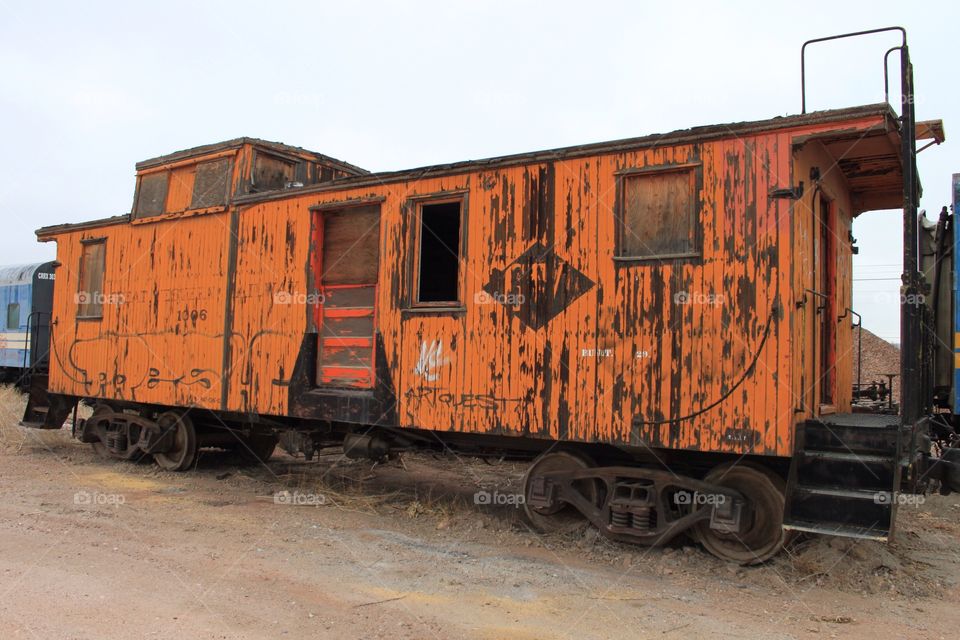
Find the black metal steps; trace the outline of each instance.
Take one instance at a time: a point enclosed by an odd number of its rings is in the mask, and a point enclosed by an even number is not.
[[[900,439],[900,423],[898,417],[858,414],[840,414],[800,423],[797,427],[795,451],[788,480],[784,527],[788,529],[851,537],[885,540],[892,534],[899,484],[898,443]]]
[[[22,420],[19,422],[20,426],[35,428],[45,428],[46,418],[49,412],[49,400],[47,392],[47,385],[48,375],[33,375],[24,381],[23,390],[28,396],[28,400]]]
[[[25,390],[28,394],[28,400],[23,417],[19,422],[20,426],[39,429],[60,429],[76,403],[78,399],[47,392],[48,376],[45,372],[31,375]]]

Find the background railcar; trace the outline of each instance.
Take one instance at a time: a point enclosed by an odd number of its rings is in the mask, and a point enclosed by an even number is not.
[[[915,139],[943,129],[937,122],[917,128],[912,111],[912,73],[904,43],[904,115],[884,103],[397,172],[374,173],[304,150],[247,138],[183,151],[139,164],[132,213],[103,220],[40,229],[38,238],[58,242],[49,399],[31,398],[24,423],[55,428],[81,397],[97,406],[77,434],[107,456],[126,458],[152,454],[165,469],[189,469],[203,445],[234,446],[260,460],[270,455],[280,433],[290,447],[311,456],[323,446],[343,446],[347,454],[379,459],[414,446],[538,455],[524,485],[525,510],[535,525],[548,529],[575,509],[611,537],[655,545],[691,529],[712,553],[741,562],[761,561],[780,550],[788,528],[885,539],[893,527],[897,490],[921,490],[935,477],[949,490],[951,462],[932,458],[917,392],[904,392],[904,418],[852,415],[852,219],[866,211],[904,206],[905,228],[916,237]],[[906,374],[919,374],[924,332],[915,309],[903,305]],[[904,258],[909,287],[921,285],[916,242],[907,242]]]
[[[15,265],[0,267],[0,310],[3,314],[3,324],[0,328],[0,379],[5,382],[24,382],[32,371],[45,373],[48,363],[49,329],[53,302],[54,262],[24,265]]]

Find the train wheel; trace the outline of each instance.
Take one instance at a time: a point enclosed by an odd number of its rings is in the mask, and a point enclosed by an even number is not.
[[[154,454],[154,458],[160,467],[169,471],[183,471],[195,466],[199,451],[197,435],[194,425],[188,416],[174,411],[167,411],[158,416],[157,421],[163,429],[173,425],[176,429],[173,439],[173,443],[168,451]]]
[[[118,457],[113,455],[102,441],[99,440],[90,444],[93,450],[99,457],[105,459],[116,460]],[[113,411],[108,405],[97,405],[87,421],[92,424],[98,422],[103,416]]]
[[[724,560],[746,565],[758,564],[776,555],[783,547],[787,539],[787,533],[782,526],[785,498],[785,484],[783,479],[766,469],[745,464],[728,463],[715,468],[706,476],[705,481],[738,490],[749,501],[750,514],[743,530],[739,533],[727,533],[714,530],[709,527],[709,521],[702,521],[696,525],[695,533],[702,545],[712,554]]]
[[[263,463],[270,459],[278,443],[278,439],[273,435],[263,435],[259,434],[247,438],[243,438],[238,445],[237,450],[244,461],[250,464]]]
[[[587,521],[581,513],[568,504],[561,503],[545,508],[536,508],[529,506],[529,501],[524,499],[524,512],[534,528],[543,533],[568,532],[583,527]],[[546,453],[537,458],[525,474],[523,484],[525,498],[531,494],[531,486],[533,479],[543,472],[587,469],[595,465],[593,461],[583,455],[563,451]],[[588,480],[575,485],[588,500],[598,505],[602,494],[600,481]]]

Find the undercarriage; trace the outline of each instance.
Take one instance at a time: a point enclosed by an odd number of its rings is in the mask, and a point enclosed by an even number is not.
[[[74,435],[82,442],[90,444],[99,455],[105,458],[136,460],[151,455],[161,468],[170,471],[185,471],[195,467],[201,448],[207,447],[234,450],[248,462],[265,461],[272,455],[278,440],[272,432],[247,425],[232,425],[218,418],[213,421],[203,420],[205,413],[199,414],[197,423],[189,410],[142,407],[134,409],[115,407],[102,403],[95,406],[90,417],[76,422]]]

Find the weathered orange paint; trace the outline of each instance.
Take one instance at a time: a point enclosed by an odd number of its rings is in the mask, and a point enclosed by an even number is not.
[[[380,203],[380,247],[374,324],[382,343],[399,427],[721,452],[791,455],[795,423],[822,412],[850,410],[852,336],[849,317],[835,319],[834,405],[822,406],[818,382],[820,339],[810,330],[817,318],[814,263],[819,245],[810,207],[812,166],[821,170],[820,190],[831,202],[835,260],[827,267],[835,280],[835,316],[851,305],[851,222],[865,202],[892,207],[888,196],[859,191],[853,159],[862,144],[896,157],[896,117],[887,107],[869,107],[628,141],[392,174],[360,174],[298,189],[242,195],[255,147],[244,143],[235,150],[230,202],[221,210],[127,220],[40,230],[41,240],[56,239],[60,265],[55,294],[51,391],[64,394],[284,416],[291,414],[291,380],[303,340],[315,340],[325,317],[354,313],[309,302],[319,291],[318,220],[325,209]],[[679,163],[698,165],[700,258],[627,263],[614,260],[619,171]],[[464,200],[460,309],[410,309],[413,221],[420,197],[453,195]],[[538,243],[594,283],[537,329],[482,296],[494,270],[503,271]],[[122,304],[106,305],[102,321],[76,320],[74,297],[81,240],[107,238],[105,294],[122,296]],[[167,211],[176,214],[189,200],[186,178],[167,195]],[[771,191],[797,186],[802,180],[808,187],[800,200],[769,196]],[[529,275],[531,290],[559,284],[533,269]],[[330,342],[330,348],[367,348],[366,340],[344,338]],[[845,165],[833,154],[835,144],[849,144]],[[334,367],[318,376],[323,380],[346,373]],[[189,157],[199,162],[216,152],[201,150]],[[171,171],[193,171],[189,163]]]

